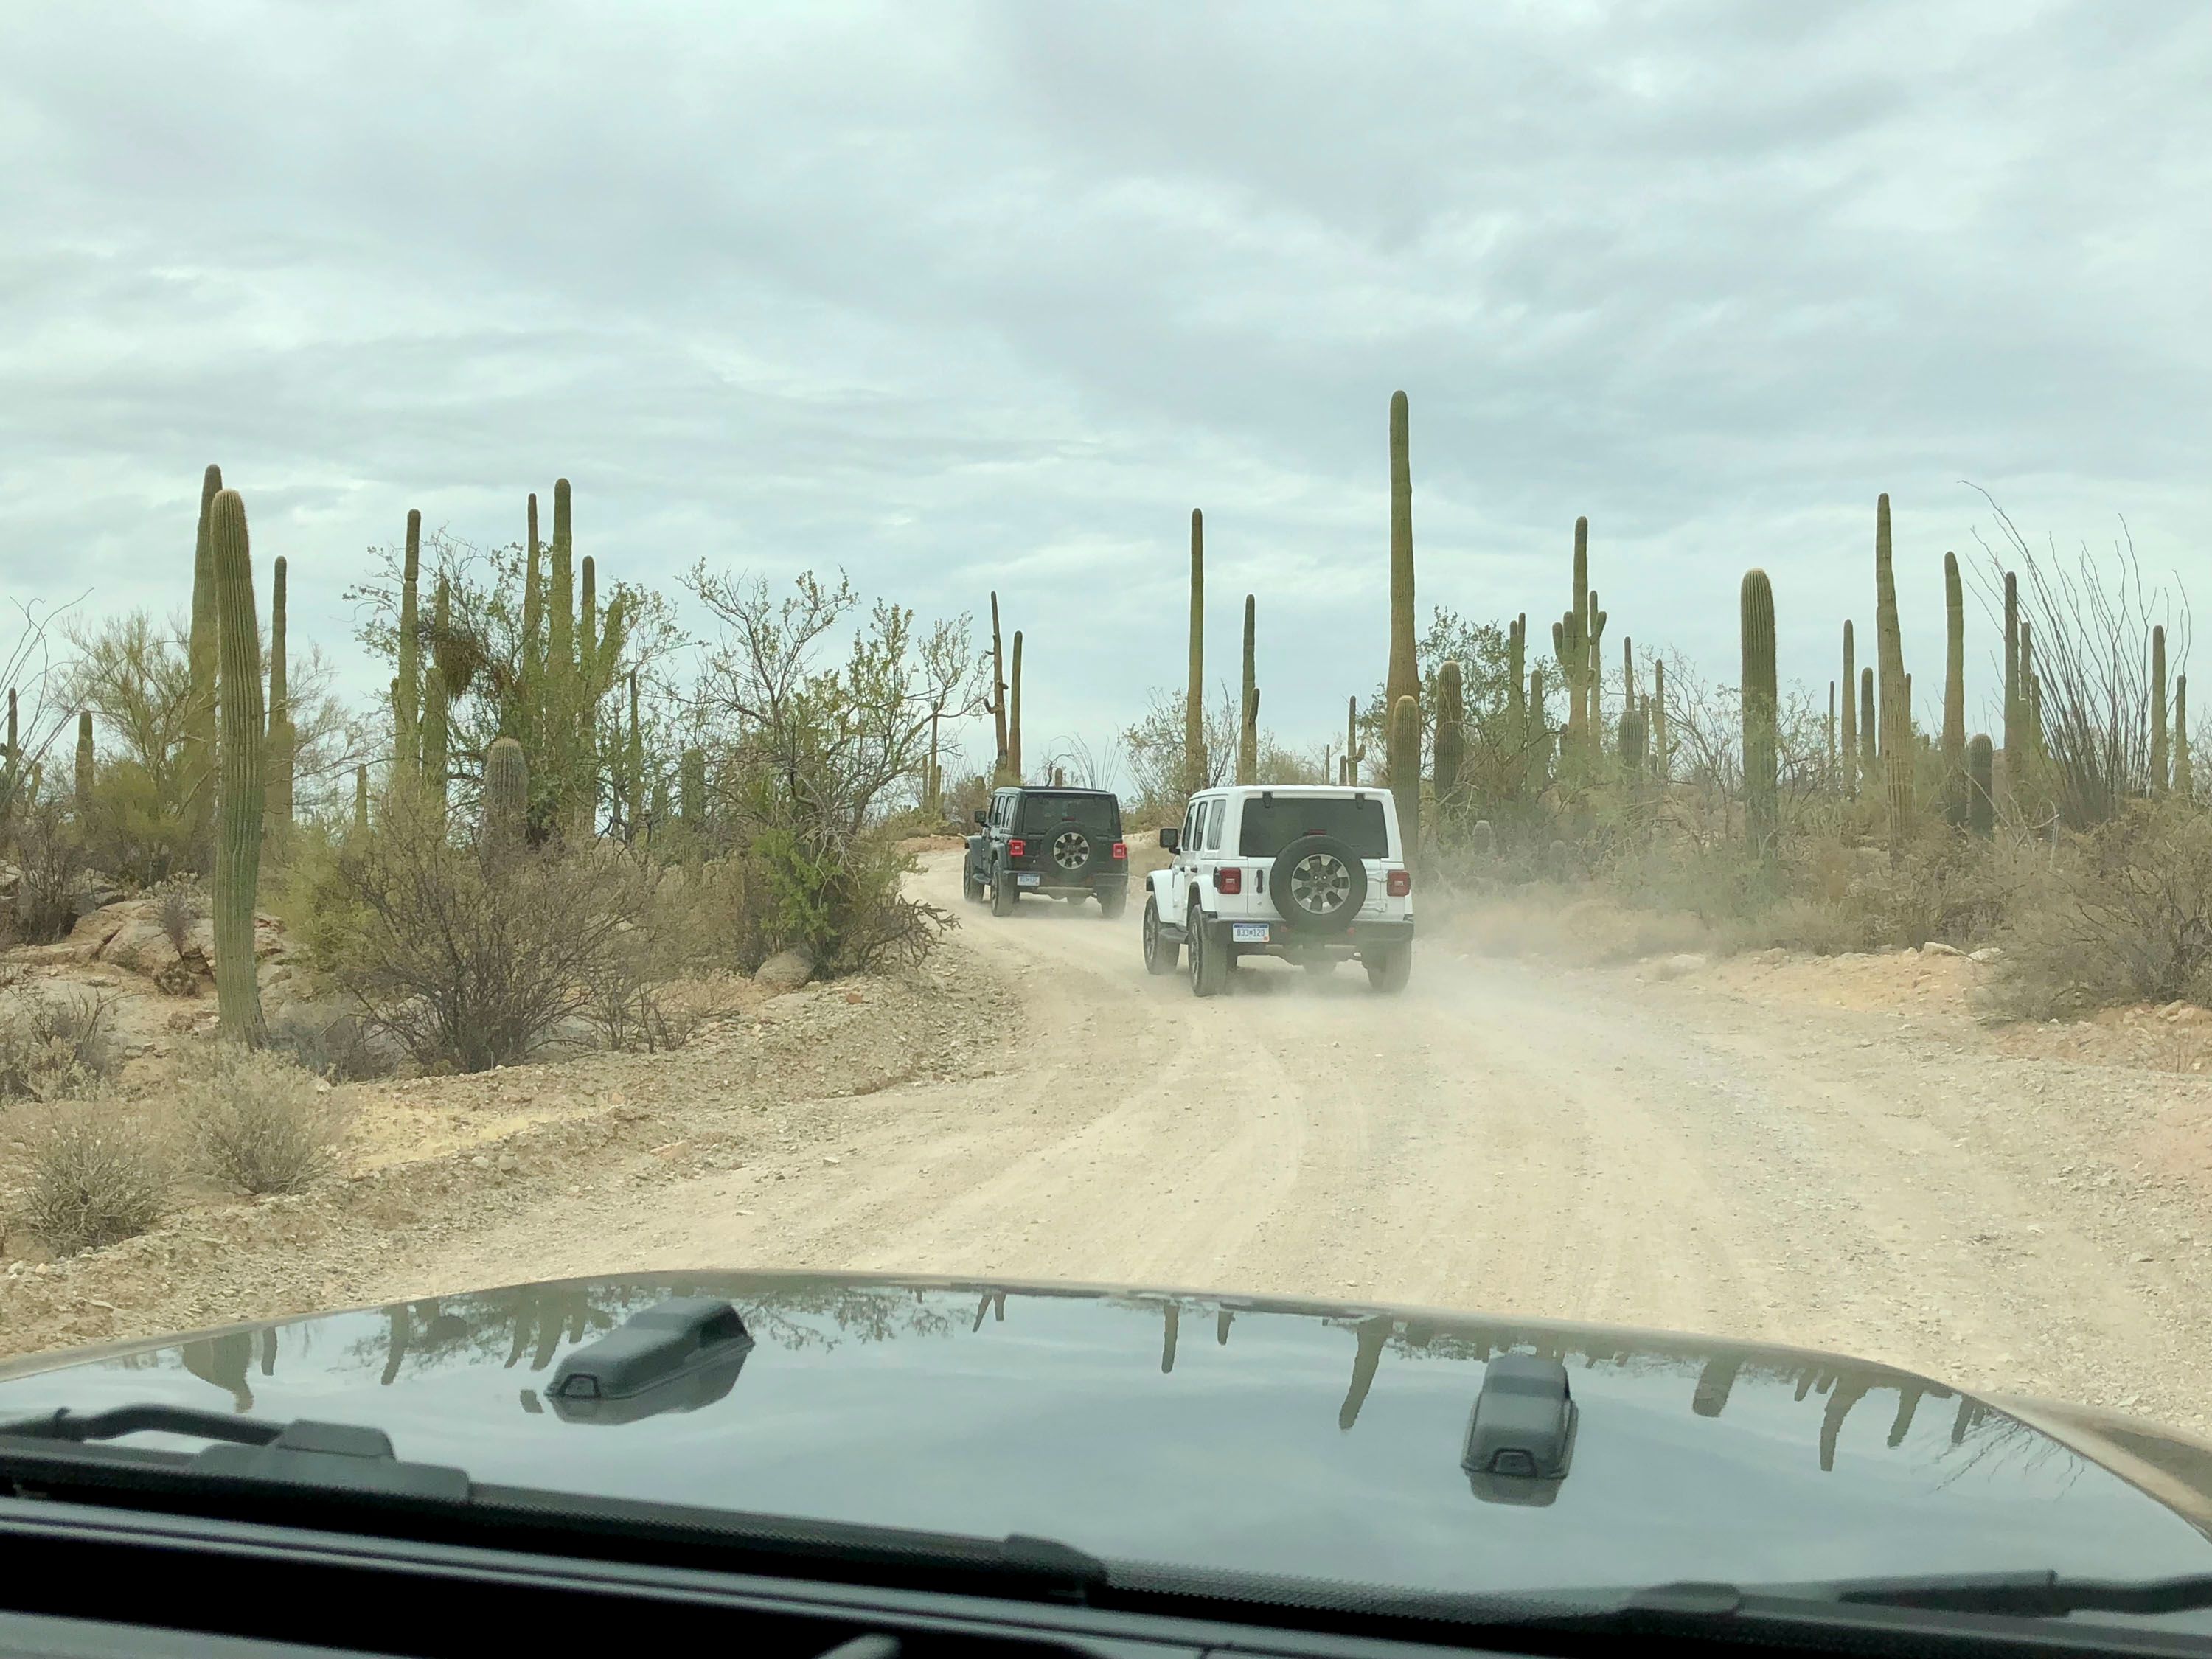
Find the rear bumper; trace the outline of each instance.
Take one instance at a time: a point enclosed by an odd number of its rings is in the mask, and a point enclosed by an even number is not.
[[[1322,957],[1347,959],[1412,942],[1416,928],[1413,919],[1383,919],[1358,922],[1345,933],[1322,934],[1295,930],[1279,918],[1208,918],[1204,924],[1208,929],[1208,943],[1224,945],[1235,956],[1267,955],[1293,961]],[[1246,927],[1266,925],[1269,933],[1264,941],[1237,940],[1234,929],[1240,924]],[[1162,927],[1163,935],[1181,939],[1182,931]]]
[[[1126,867],[1071,877],[1061,872],[1024,870],[1018,867],[1000,872],[998,883],[1017,892],[1048,895],[1089,894],[1106,890],[1126,890],[1128,880]]]

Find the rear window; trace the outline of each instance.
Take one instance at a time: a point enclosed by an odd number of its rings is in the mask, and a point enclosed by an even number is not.
[[[1024,833],[1039,834],[1072,822],[1089,834],[1113,838],[1120,834],[1117,801],[1111,796],[1030,793],[1024,795],[1018,827]]]
[[[1316,798],[1284,795],[1272,799],[1251,798],[1243,803],[1239,852],[1243,857],[1273,858],[1293,842],[1310,835],[1327,835],[1344,842],[1362,859],[1385,860],[1389,855],[1385,816],[1380,799]]]

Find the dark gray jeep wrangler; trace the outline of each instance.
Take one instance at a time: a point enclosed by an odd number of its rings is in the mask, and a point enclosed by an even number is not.
[[[1035,895],[1076,903],[1096,896],[1105,918],[1118,917],[1126,905],[1128,867],[1117,798],[1109,792],[1062,787],[1012,787],[995,791],[989,809],[975,813],[980,832],[969,837],[963,876],[963,895],[973,902],[989,901],[994,915],[1010,915],[1022,896]]]

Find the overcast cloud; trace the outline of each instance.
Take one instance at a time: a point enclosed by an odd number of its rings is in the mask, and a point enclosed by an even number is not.
[[[1775,579],[1785,676],[1826,689],[1842,617],[1870,617],[1873,499],[1893,494],[1911,656],[1940,651],[1942,551],[1971,549],[1984,483],[2032,531],[2108,544],[2124,513],[2148,568],[2203,580],[2212,495],[2212,5],[2144,3],[1513,5],[27,5],[6,0],[0,33],[0,579],[9,595],[173,608],[185,599],[198,471],[212,459],[246,497],[258,559],[289,556],[295,633],[354,657],[341,591],[413,507],[480,544],[519,537],[525,492],[574,480],[579,544],[608,574],[665,585],[698,557],[775,575],[830,565],[929,614],[985,610],[991,586],[1028,637],[1028,745],[1121,725],[1180,672],[1188,511],[1206,509],[1212,666],[1233,678],[1240,597],[1257,592],[1267,724],[1316,743],[1381,675],[1386,647],[1386,406],[1394,387],[1410,395],[1421,603],[1547,623],[1566,605],[1571,524],[1586,513],[1610,639],[1677,645],[1733,679],[1737,577],[1755,562]]]

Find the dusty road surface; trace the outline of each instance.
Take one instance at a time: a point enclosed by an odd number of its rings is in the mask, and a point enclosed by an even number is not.
[[[1144,975],[1135,904],[1121,921],[1035,902],[998,921],[957,896],[957,854],[933,854],[921,887],[963,918],[947,950],[1013,998],[1010,1030],[982,1033],[981,1075],[894,1086],[744,1167],[645,1182],[582,1205],[514,1217],[392,1267],[380,1291],[396,1296],[627,1267],[783,1266],[1045,1277],[1444,1305],[1487,1312],[1594,1319],[1804,1343],[1923,1368],[1966,1385],[2086,1400],[2201,1428],[2212,1426],[2212,1387],[2201,1370],[2208,1233],[2201,1186],[2128,1168],[2129,1085],[2083,1081],[2076,1101],[2051,1061],[2008,1059],[1966,1029],[1932,1030],[1889,1013],[1767,1008],[1711,988],[1486,963],[1432,941],[1402,997],[1377,996],[1355,964],[1319,981],[1279,963],[1243,963],[1226,997],[1195,1001],[1184,978]]]

